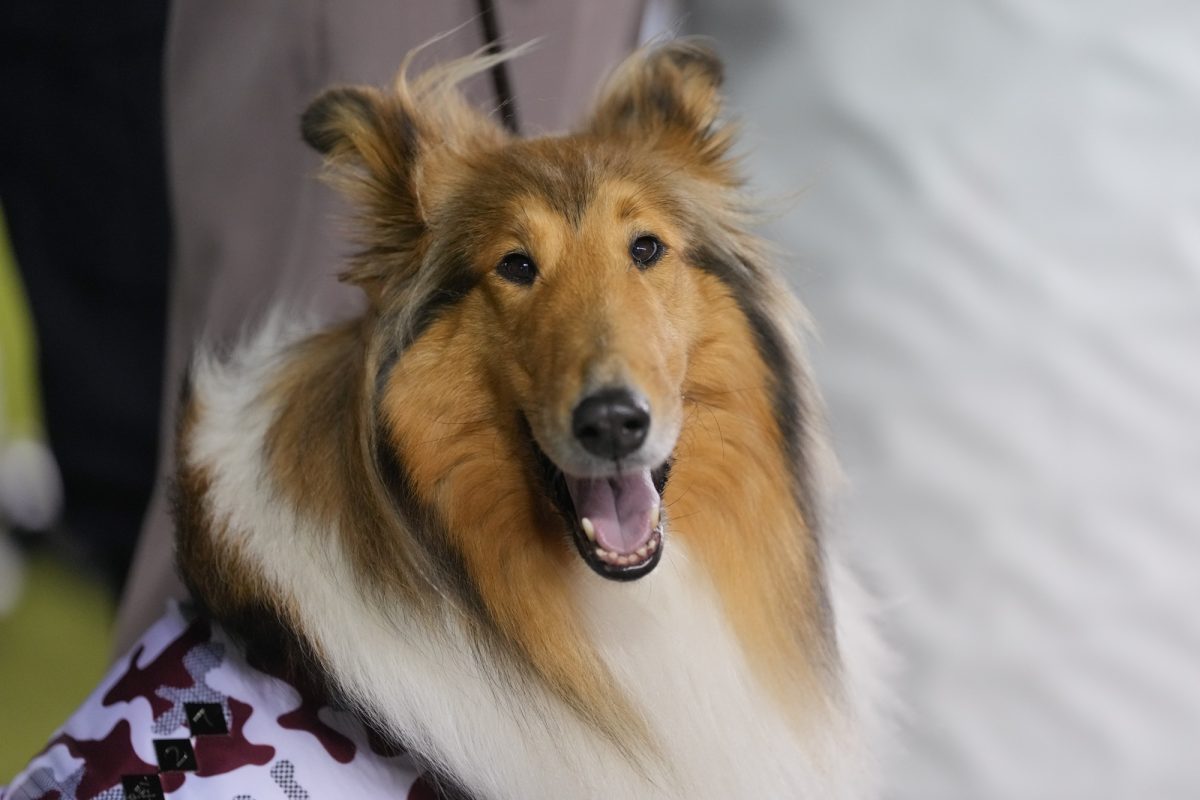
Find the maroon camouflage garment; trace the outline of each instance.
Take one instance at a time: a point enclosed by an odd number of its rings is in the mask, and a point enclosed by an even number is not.
[[[0,788],[0,800],[209,800],[319,800],[323,798],[398,798],[402,800],[431,800],[435,794],[407,754],[380,746],[356,718],[305,698],[288,683],[252,668],[222,630],[173,606],[110,671],[101,684],[7,788]]]

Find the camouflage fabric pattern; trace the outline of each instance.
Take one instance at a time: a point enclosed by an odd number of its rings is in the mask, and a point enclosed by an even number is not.
[[[353,716],[313,703],[285,682],[252,668],[222,630],[172,604],[166,615],[147,632],[128,655],[117,662],[101,684],[8,788],[0,788],[0,800],[126,800],[236,798],[240,800],[314,800],[349,797],[430,800],[436,795],[407,754],[392,752],[378,745]]]

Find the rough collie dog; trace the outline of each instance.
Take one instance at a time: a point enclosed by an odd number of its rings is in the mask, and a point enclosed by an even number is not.
[[[327,90],[303,115],[303,134],[355,205],[362,245],[343,275],[369,298],[366,313],[348,324],[303,336],[278,323],[223,360],[202,357],[194,368],[179,430],[178,565],[203,612],[246,649],[253,664],[354,715],[380,737],[405,746],[450,794],[481,798],[850,798],[871,794],[862,731],[865,692],[859,651],[867,638],[847,579],[821,541],[820,516],[824,458],[818,408],[794,333],[795,310],[747,226],[748,208],[731,152],[732,130],[720,117],[721,65],[707,44],[684,39],[639,52],[615,72],[583,127],[570,135],[520,140],[465,103],[455,84],[495,63],[486,56],[454,62],[383,91],[356,87]]]

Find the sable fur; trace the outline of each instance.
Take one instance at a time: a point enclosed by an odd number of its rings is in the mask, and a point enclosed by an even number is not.
[[[329,178],[355,201],[361,244],[343,277],[365,289],[370,308],[359,320],[305,337],[269,330],[223,365],[203,360],[181,424],[177,493],[180,569],[197,599],[262,659],[347,704],[482,798],[606,794],[584,766],[588,757],[613,760],[631,796],[684,797],[720,784],[802,796],[861,797],[862,753],[829,588],[819,526],[824,452],[817,407],[793,329],[797,316],[747,226],[750,217],[730,150],[733,130],[720,117],[721,64],[706,43],[686,39],[639,52],[616,71],[581,130],[567,136],[520,141],[465,103],[454,84],[496,62],[490,55],[454,62],[410,81],[402,71],[393,89],[332,88],[303,117],[304,138],[327,158]],[[589,386],[617,379],[635,381],[678,432],[664,496],[666,577],[624,590],[583,572],[558,515],[537,479],[529,436],[552,457],[574,403]],[[392,701],[376,676],[383,653],[403,652],[443,653],[445,670],[504,698],[479,726],[526,731],[542,783],[490,766],[471,768],[419,697]],[[745,714],[764,718],[729,747],[759,748],[725,767],[747,775],[677,775],[717,768],[715,756],[691,764],[679,742],[700,735],[695,751],[752,724],[715,701],[712,719],[694,710],[684,687],[666,684],[661,714],[635,686],[661,649],[664,670],[702,670],[712,638],[714,673],[693,676],[713,693],[745,698]],[[681,630],[679,641],[628,645],[603,617],[607,607],[627,609],[635,633],[640,614]],[[533,251],[542,269],[536,295],[497,279],[493,266],[516,247]],[[660,235],[668,255],[645,273],[632,269],[622,248],[640,231]],[[335,617],[374,634],[343,642]]]

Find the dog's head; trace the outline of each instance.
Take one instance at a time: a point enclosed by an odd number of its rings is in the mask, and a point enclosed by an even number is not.
[[[327,157],[333,175],[361,205],[365,245],[346,275],[364,288],[393,341],[381,347],[401,356],[452,308],[456,333],[471,340],[471,363],[441,365],[445,371],[480,368],[496,409],[511,411],[531,450],[523,465],[498,465],[499,469],[526,469],[570,521],[581,556],[601,576],[634,579],[654,569],[662,552],[661,494],[684,421],[688,362],[698,341],[711,335],[697,284],[704,270],[694,262],[713,228],[725,224],[720,199],[737,185],[728,155],[730,132],[719,122],[721,65],[707,44],[682,40],[637,53],[615,72],[582,128],[567,136],[520,140],[468,105],[452,86],[468,72],[491,66],[486,60],[463,61],[384,91],[358,87],[328,90],[303,116],[304,138]]]

